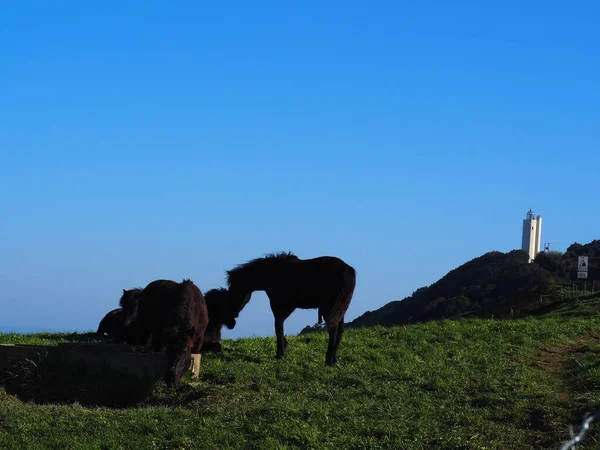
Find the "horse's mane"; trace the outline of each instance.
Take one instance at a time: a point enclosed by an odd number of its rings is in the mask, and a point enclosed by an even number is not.
[[[245,263],[238,265],[234,268],[226,272],[226,279],[228,287],[231,286],[232,282],[250,272],[261,271],[271,267],[279,265],[284,262],[292,260],[300,260],[293,252],[287,251],[289,252],[268,253],[264,257],[256,258]]]

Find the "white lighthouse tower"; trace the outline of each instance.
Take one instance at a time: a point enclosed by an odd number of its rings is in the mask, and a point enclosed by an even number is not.
[[[530,262],[535,259],[540,250],[542,221],[542,217],[539,214],[536,219],[532,208],[526,213],[526,218],[523,222],[522,243],[521,249],[528,252]]]

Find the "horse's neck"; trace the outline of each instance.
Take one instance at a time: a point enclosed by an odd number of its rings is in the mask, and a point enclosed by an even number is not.
[[[247,282],[247,288],[249,295],[256,291],[267,291],[272,284],[272,277],[268,275],[261,274],[261,275],[253,277]]]
[[[266,291],[270,289],[278,283],[285,271],[284,267],[280,266],[263,266],[254,268],[254,270],[248,271],[243,282],[244,287],[247,291],[247,293],[251,294],[256,291]]]

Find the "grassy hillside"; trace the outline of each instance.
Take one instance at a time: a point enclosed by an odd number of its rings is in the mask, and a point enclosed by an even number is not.
[[[126,408],[87,407],[77,404],[49,405],[25,403],[0,388],[0,449],[66,448],[71,449],[155,448],[166,449],[218,448],[223,449],[316,448],[480,449],[557,448],[568,436],[568,424],[579,424],[583,413],[600,407],[600,316],[583,313],[583,317],[556,310],[543,317],[514,320],[465,319],[387,328],[379,327],[348,330],[340,349],[340,366],[332,368],[323,366],[326,333],[314,333],[290,338],[290,353],[281,361],[274,360],[275,342],[273,337],[225,341],[223,355],[204,355],[201,379],[197,383],[188,381],[175,391],[167,391],[161,382],[143,402]],[[52,342],[53,335],[28,336],[0,335],[0,342]],[[591,432],[583,448],[593,448],[600,431],[600,425]],[[56,340],[73,340],[73,335],[57,335]]]

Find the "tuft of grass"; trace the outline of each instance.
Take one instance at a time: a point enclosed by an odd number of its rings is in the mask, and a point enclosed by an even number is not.
[[[78,342],[101,342],[109,340],[105,337],[103,338],[92,332],[84,333],[57,333],[43,332],[41,333],[20,334],[16,333],[0,333],[0,344],[11,344],[34,345],[56,345],[61,343]]]
[[[130,408],[85,407],[78,403],[53,405],[24,401],[0,388],[0,448],[14,449],[42,448],[101,449],[156,448],[167,449],[226,448],[263,449],[299,448],[306,449],[388,449],[465,449],[558,448],[568,437],[568,425],[578,425],[584,412],[600,406],[600,316],[572,317],[555,315],[509,321],[469,319],[388,328],[378,327],[347,330],[341,343],[338,367],[325,367],[326,332],[289,337],[289,353],[281,360],[275,360],[275,338],[225,340],[223,354],[204,354],[199,380],[187,375],[178,389],[168,390],[161,381],[147,395]],[[582,448],[592,448],[599,433],[593,431]],[[46,343],[52,343],[52,336],[45,336]],[[57,335],[55,343],[65,338]]]

